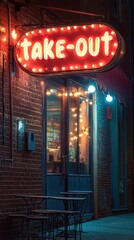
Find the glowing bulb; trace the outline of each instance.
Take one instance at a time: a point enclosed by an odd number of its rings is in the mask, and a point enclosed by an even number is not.
[[[54,89],[50,89],[50,93],[54,93],[55,92]]]
[[[94,85],[89,85],[88,90],[89,93],[94,93],[95,91],[96,90]]]
[[[0,27],[0,32],[5,33],[6,31],[5,27],[1,26]]]
[[[107,94],[106,99],[107,102],[112,102],[113,101],[113,97],[109,94]]]
[[[78,92],[75,92],[74,95],[76,98],[78,96]]]
[[[15,30],[16,29],[12,30],[12,31],[11,35],[12,33],[12,38],[15,40],[17,38],[17,34]]]
[[[2,40],[4,42],[6,42],[6,37],[3,37]]]
[[[59,92],[58,95],[60,98],[62,95],[62,93]]]
[[[114,47],[117,47],[119,45],[116,43],[114,43]]]
[[[51,92],[49,91],[46,92],[47,95],[51,95]]]

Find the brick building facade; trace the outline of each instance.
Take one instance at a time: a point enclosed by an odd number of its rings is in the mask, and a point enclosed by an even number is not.
[[[26,32],[31,31],[41,25],[60,25],[61,18],[67,23],[71,17],[66,13],[59,14],[31,4],[27,5],[25,1],[1,1],[0,6],[0,235],[2,240],[9,239],[9,234],[10,226],[8,217],[8,213],[24,210],[24,202],[15,198],[15,194],[20,193],[45,194],[58,194],[60,190],[63,190],[66,184],[58,186],[59,182],[63,179],[63,172],[62,168],[60,174],[54,170],[52,171],[46,163],[47,159],[46,149],[48,136],[46,137],[45,132],[50,127],[45,125],[48,116],[47,109],[50,101],[45,94],[53,86],[55,81],[58,86],[58,89],[62,81],[62,88],[67,86],[67,82],[70,81],[74,88],[79,88],[79,84],[83,83],[85,90],[92,79],[97,83],[97,92],[93,97],[93,110],[90,106],[90,152],[89,156],[90,160],[89,169],[86,173],[72,171],[68,180],[68,189],[94,190],[90,200],[92,203],[89,209],[89,213],[95,218],[102,216],[110,215],[116,211],[131,211],[134,209],[133,200],[133,187],[134,181],[133,177],[132,134],[132,123],[131,98],[127,92],[131,93],[130,86],[131,82],[130,49],[128,49],[130,38],[125,39],[126,46],[126,54],[121,64],[117,69],[123,74],[119,84],[119,90],[115,83],[109,87],[105,81],[101,82],[98,74],[88,74],[84,75],[80,74],[67,77],[62,76],[58,77],[53,76],[49,78],[45,76],[40,77],[31,75],[23,71],[16,63],[14,57],[14,46],[17,40],[12,37],[13,30],[16,30],[18,38]],[[120,22],[116,26],[116,20],[112,20],[112,16],[108,12],[112,3],[109,1],[105,10],[100,5],[100,13],[98,5],[92,4],[87,6],[87,1],[81,1],[78,6],[79,10],[88,12],[97,10],[98,14],[105,14],[105,20],[117,27],[119,32],[125,37],[124,31],[128,31],[128,36],[130,36],[129,29],[124,29]],[[28,150],[25,141],[24,149],[18,150],[18,120],[24,120],[25,133],[34,133],[35,139],[35,149],[32,151]],[[113,105],[107,105],[105,101],[105,95],[110,89],[115,95],[115,100]],[[64,132],[62,137],[66,138],[67,134],[64,128],[64,125],[68,121],[68,113],[66,112],[61,115],[65,117],[62,129]],[[64,107],[62,111],[67,109],[66,100],[63,100]],[[63,153],[67,154],[66,147],[62,146]],[[71,14],[72,23],[75,20],[75,15]],[[127,11],[125,5],[122,5],[123,11]],[[64,8],[73,9],[69,4]],[[82,162],[80,161],[81,165],[76,168],[81,170]],[[128,90],[122,90],[122,87],[128,87]],[[59,1],[59,7],[63,8],[62,4]],[[121,185],[122,183],[124,188],[120,191]],[[106,73],[101,73],[103,78]],[[72,168],[74,164],[70,160]],[[112,116],[108,113],[109,108]],[[62,142],[67,143],[63,138]],[[54,188],[57,183],[57,190]],[[79,21],[82,18],[80,14]],[[80,79],[77,82],[76,78]],[[89,77],[89,82],[86,81]],[[87,21],[84,15],[85,21]]]

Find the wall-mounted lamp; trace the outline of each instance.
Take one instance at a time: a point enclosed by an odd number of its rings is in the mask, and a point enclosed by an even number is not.
[[[96,90],[95,85],[92,83],[91,83],[88,88],[88,92],[90,93],[94,93]]]
[[[111,102],[113,101],[113,97],[109,94],[107,94],[106,97],[106,101],[110,103]]]
[[[14,28],[11,33],[13,39],[16,40],[17,36],[16,30]]]

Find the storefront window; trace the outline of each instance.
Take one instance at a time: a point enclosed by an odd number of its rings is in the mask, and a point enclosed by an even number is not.
[[[64,155],[65,150],[69,145],[68,154],[68,173],[75,173],[73,174],[83,173],[81,174],[89,173],[89,102],[86,94],[84,88],[80,87],[76,84],[71,84],[70,82],[69,91],[63,93],[62,91],[55,88],[48,88],[46,94],[46,106],[47,110],[46,119],[46,134],[47,156],[47,173],[63,173],[65,170],[65,160]],[[66,103],[69,102],[69,113],[64,113],[68,108],[63,109],[63,98]],[[68,120],[62,119],[63,116],[69,116]],[[64,135],[69,137],[69,139],[65,139]],[[68,135],[66,131],[70,131]]]
[[[62,172],[61,159],[61,115],[62,97],[62,92],[56,89],[48,89],[46,93],[47,99],[47,172],[55,173],[59,173]]]

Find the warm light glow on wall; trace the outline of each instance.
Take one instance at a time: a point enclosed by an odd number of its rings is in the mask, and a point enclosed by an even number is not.
[[[111,26],[104,24],[97,24],[95,23],[90,25],[76,26],[69,26],[63,27],[42,29],[38,29],[25,33],[25,35],[20,38],[15,47],[15,51],[16,59],[22,69],[30,73],[41,74],[54,74],[62,72],[71,72],[79,70],[87,71],[99,71],[103,69],[108,68],[111,64],[115,64],[118,59],[118,55],[121,57],[124,52],[123,45],[123,41],[120,36]],[[15,39],[17,36],[15,30],[13,30],[12,35]],[[21,58],[21,61],[18,60]]]

